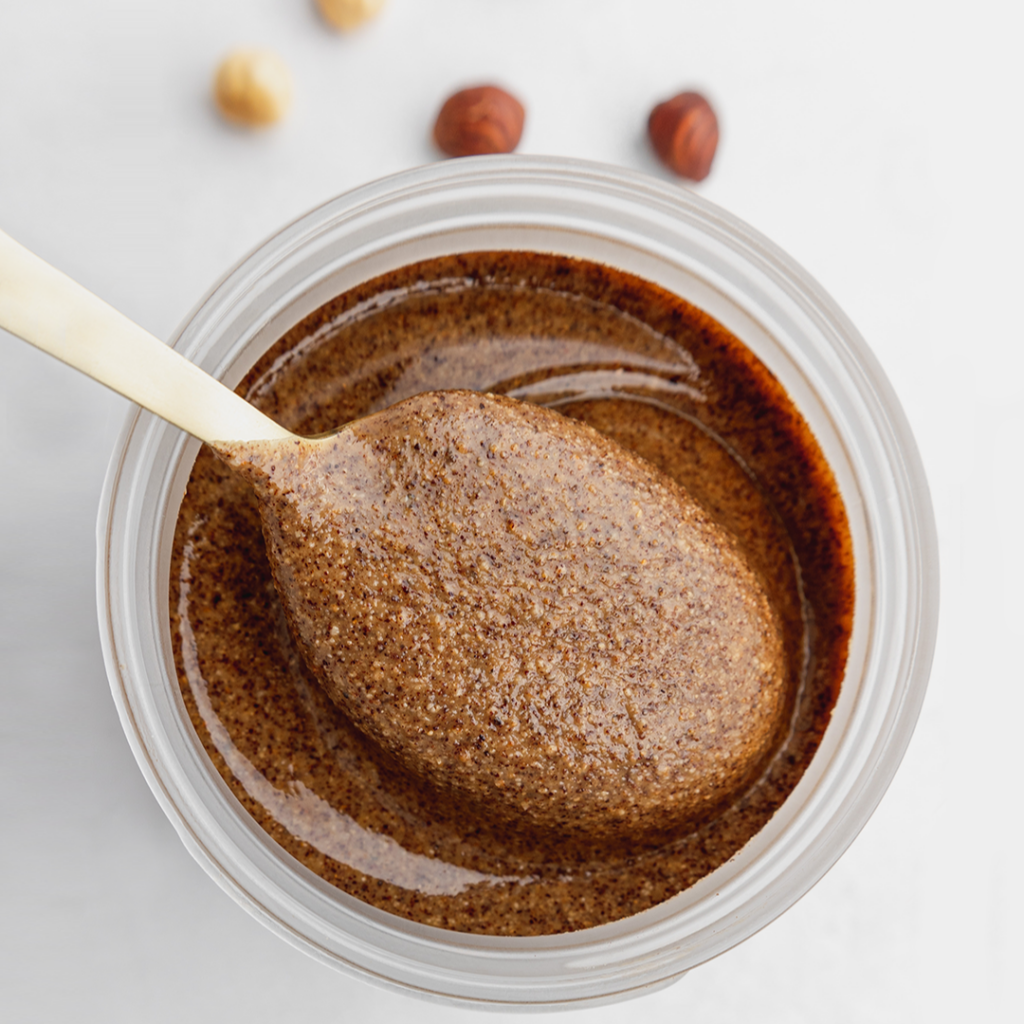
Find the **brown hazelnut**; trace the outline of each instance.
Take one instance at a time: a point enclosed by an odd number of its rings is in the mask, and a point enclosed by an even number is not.
[[[445,154],[456,157],[461,156],[512,152],[518,144],[523,130],[525,111],[517,99],[498,87],[488,85],[463,90],[452,95],[441,108],[434,127],[434,138],[437,145]]]
[[[663,163],[676,174],[695,181],[700,181],[707,177],[717,148],[719,133],[717,117],[707,99],[697,92],[683,92],[656,106],[651,112],[648,123],[648,130],[654,149]]]

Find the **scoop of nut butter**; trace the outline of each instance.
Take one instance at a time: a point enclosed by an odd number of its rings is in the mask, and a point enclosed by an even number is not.
[[[596,431],[547,409],[492,395],[451,391],[425,393],[344,427],[330,443],[260,442],[238,448],[234,461],[258,489],[268,551],[291,630],[305,661],[332,700],[404,770],[489,825],[533,836],[604,841],[669,833],[707,817],[756,778],[781,737],[788,700],[781,629],[764,587],[732,538],[676,483]]]

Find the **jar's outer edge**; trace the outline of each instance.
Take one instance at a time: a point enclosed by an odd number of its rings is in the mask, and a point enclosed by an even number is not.
[[[582,161],[526,157],[487,157],[414,169],[359,187],[294,220],[236,264],[204,296],[173,335],[179,345],[194,322],[227,285],[256,271],[273,245],[300,243],[302,235],[320,219],[425,187],[455,187],[461,182],[548,179],[585,188],[594,185],[647,197],[659,203],[680,204],[766,262],[781,279],[793,278],[812,303],[834,322],[867,375],[899,457],[907,532],[917,546],[910,559],[918,603],[907,650],[908,668],[889,734],[880,740],[885,756],[885,778],[846,807],[842,820],[831,823],[843,832],[841,844],[812,872],[796,880],[800,891],[786,901],[779,913],[810,889],[856,836],[883,795],[908,744],[921,707],[934,648],[938,610],[937,538],[930,498],[919,453],[900,404],[872,352],[833,300],[800,266],[759,233],[695,194],[635,172]],[[122,725],[149,785],[193,854],[226,890],[279,933],[317,958],[330,962],[330,956],[295,934],[258,901],[250,898],[202,842],[187,840],[191,830],[163,784],[143,742],[143,728],[131,711],[117,647],[116,610],[111,607],[111,564],[116,555],[111,531],[129,441],[139,421],[139,410],[132,410],[116,445],[104,485],[97,528],[97,594],[103,652]],[[633,970],[588,996],[550,989],[515,992],[511,1002],[499,996],[500,979],[488,995],[478,990],[476,997],[449,991],[433,992],[433,997],[478,1005],[519,1008],[606,1002],[631,995],[639,987],[670,981],[681,973],[662,961],[659,976],[646,976]],[[377,983],[432,996],[408,982],[376,976]],[[374,981],[374,973],[355,963],[337,965]],[[773,915],[734,939],[729,946],[751,935],[777,915]],[[577,933],[588,946],[585,933]]]

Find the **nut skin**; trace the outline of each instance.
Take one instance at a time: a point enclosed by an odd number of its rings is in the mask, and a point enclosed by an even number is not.
[[[376,16],[384,6],[385,0],[316,0],[317,7],[325,21],[332,26],[343,31],[350,31]]]
[[[434,128],[434,140],[439,149],[447,155],[453,157],[513,152],[520,140],[526,114],[521,103],[507,92],[493,85],[485,85],[462,90],[449,97],[440,110]]]
[[[708,100],[698,92],[686,91],[659,104],[652,110],[648,122],[648,132],[655,151],[662,162],[677,175],[695,181],[703,181],[710,171],[719,139],[718,119]]]
[[[253,49],[233,51],[220,65],[214,79],[214,99],[222,115],[231,122],[250,127],[263,127],[274,123],[282,118],[290,106],[292,97],[292,80],[287,65],[274,51]]]

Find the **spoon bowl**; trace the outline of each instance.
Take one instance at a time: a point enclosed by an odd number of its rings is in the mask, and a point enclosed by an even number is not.
[[[587,425],[510,398],[467,391],[423,393],[349,424],[334,435],[314,442],[257,442],[238,447],[233,459],[257,491],[274,580],[302,658],[335,703],[405,771],[501,834],[505,841],[634,842],[672,834],[705,818],[745,789],[775,751],[791,705],[793,674],[788,666],[778,614],[736,542],[680,485]]]

